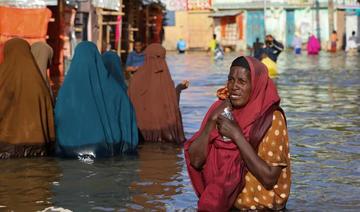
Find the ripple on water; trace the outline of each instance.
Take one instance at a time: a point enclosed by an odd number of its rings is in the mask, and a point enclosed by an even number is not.
[[[360,118],[359,114],[360,72],[360,57],[347,57],[341,53],[334,55],[322,52],[319,56],[295,56],[291,53],[282,53],[278,61],[279,74],[275,80],[282,100],[282,107],[286,110],[290,140],[290,150],[292,158],[292,183],[291,194],[287,207],[291,211],[356,211],[360,206],[359,196],[360,190]],[[96,160],[89,164],[74,160],[48,159],[31,159],[0,161],[0,209],[20,211],[33,211],[37,210],[50,211],[87,211],[91,210],[104,211],[146,210],[195,211],[197,200],[190,182],[184,163],[183,149],[174,145],[160,144],[146,144],[140,146],[138,156],[122,157],[103,160]],[[198,129],[205,114],[212,103],[216,100],[215,93],[217,89],[225,84],[230,63],[238,54],[228,54],[223,61],[216,63],[212,61],[202,51],[180,55],[170,53],[166,56],[175,84],[187,78],[191,83],[190,88],[182,92],[181,107],[186,137],[191,137]],[[59,87],[58,83],[52,83],[52,87]]]

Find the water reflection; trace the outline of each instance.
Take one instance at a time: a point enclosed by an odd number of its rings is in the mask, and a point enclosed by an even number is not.
[[[60,172],[60,170],[55,159],[23,159],[1,160],[0,167],[1,172],[0,177],[0,211],[36,211],[41,210],[48,206],[51,206],[53,201],[53,194],[51,190],[51,186],[58,181]]]
[[[167,202],[171,201],[173,196],[179,193],[179,189],[184,185],[177,183],[177,178],[181,170],[181,163],[179,163],[180,159],[178,155],[181,153],[181,149],[177,146],[171,144],[149,143],[140,146],[139,155],[139,181],[133,182],[130,188],[135,194],[132,199],[134,204],[129,208],[136,209],[154,209],[159,210],[167,207]]]
[[[54,195],[53,204],[56,207],[60,207],[74,211],[87,211],[91,210],[112,211],[122,209],[131,201],[133,193],[128,189],[132,182],[139,181],[138,170],[139,172],[139,162],[136,156],[125,156],[115,158],[93,161],[92,163],[76,160],[58,160],[62,175],[58,183],[53,186],[53,191]]]

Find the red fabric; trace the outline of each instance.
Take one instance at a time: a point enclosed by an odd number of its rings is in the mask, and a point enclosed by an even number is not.
[[[226,29],[227,21],[227,17],[223,17],[220,19],[221,29],[221,38],[225,38],[226,36]]]
[[[243,14],[240,14],[237,16],[236,17],[238,28],[238,33],[239,37],[238,37],[241,41],[243,38],[244,31],[243,20]]]
[[[224,142],[216,129],[212,130],[209,137],[208,153],[205,165],[201,171],[194,169],[190,163],[188,150],[192,142],[197,139],[202,132],[209,117],[216,108],[221,104],[222,100],[218,100],[211,106],[204,119],[200,129],[190,140],[185,143],[185,158],[189,174],[191,180],[195,191],[199,198],[198,207],[198,211],[228,211],[232,206],[237,196],[242,189],[245,183],[243,179],[247,171],[244,162],[241,158],[240,152],[234,142]],[[249,64],[251,73],[252,92],[249,101],[246,106],[240,109],[235,109],[233,112],[234,117],[244,134],[245,138],[249,141],[249,136],[252,125],[259,118],[274,104],[278,104],[280,100],[275,85],[269,77],[267,69],[260,61],[252,57],[245,57]]]

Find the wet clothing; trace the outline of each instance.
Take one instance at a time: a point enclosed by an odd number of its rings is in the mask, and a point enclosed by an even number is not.
[[[301,50],[302,42],[301,38],[299,36],[295,36],[293,39],[292,45],[294,48],[294,53],[297,54],[301,54]]]
[[[215,127],[209,134],[208,152],[206,160],[202,170],[198,170],[191,166],[189,157],[189,150],[190,146],[201,134],[209,117],[220,104],[222,100],[219,100],[212,105],[206,115],[202,123],[200,130],[188,141],[184,144],[185,152],[185,158],[190,178],[199,199],[198,204],[198,210],[215,211],[228,211],[233,205],[238,195],[246,185],[245,177],[248,172],[245,163],[242,159],[238,148],[234,142],[225,142]],[[250,66],[252,89],[250,98],[248,102],[243,108],[233,110],[232,114],[242,131],[245,138],[257,152],[259,145],[271,126],[273,115],[276,110],[282,111],[279,106],[280,98],[277,93],[274,83],[270,80],[264,64],[252,57],[245,57]],[[221,92],[227,98],[226,90]]]
[[[110,74],[114,77],[116,81],[120,84],[123,89],[127,91],[127,85],[126,85],[124,73],[121,66],[121,60],[117,53],[112,51],[108,51],[104,53],[103,52],[102,57],[103,61],[105,66],[109,73]]]
[[[137,53],[134,51],[132,51],[132,53],[131,51],[127,57],[126,64],[127,67],[132,66],[140,67],[141,66],[144,64],[145,56],[143,52],[139,53]]]
[[[284,47],[283,44],[282,44],[274,39],[273,41],[273,45],[271,46],[267,46],[264,48],[262,50],[261,54],[264,53],[272,60],[275,62],[276,62],[278,57],[283,50]]]
[[[240,194],[239,194],[235,203],[235,207],[239,209],[249,209],[253,210],[258,209],[274,209],[278,210],[284,208],[290,193],[291,177],[289,148],[288,137],[285,118],[280,111],[275,111],[273,115],[271,127],[263,138],[258,149],[258,156],[270,166],[277,166],[282,167],[282,171],[276,185],[275,185],[273,189],[267,190],[249,171],[245,177],[246,183]]]
[[[208,47],[210,50],[210,52],[215,52],[216,47],[217,43],[218,43],[216,39],[213,39],[209,42]]]
[[[307,51],[309,55],[317,55],[319,53],[320,49],[321,48],[320,43],[317,38],[313,35],[311,37],[310,35],[307,45]]]
[[[24,40],[18,38],[14,38],[6,42],[4,48],[4,60],[0,67],[0,158],[21,157],[44,156],[52,153],[55,140],[55,134],[53,110],[53,102],[48,88],[40,72],[31,52],[30,45]]]
[[[145,141],[183,143],[185,139],[176,90],[165,59],[166,51],[160,44],[150,44],[145,51],[145,62],[133,76],[130,81],[128,92],[132,102],[135,108],[138,126]]]
[[[272,60],[268,57],[266,57],[262,59],[261,62],[267,67],[269,75],[270,78],[275,77],[277,74],[277,64]]]
[[[57,155],[64,157],[109,157],[123,153],[131,152],[135,151],[138,143],[138,133],[136,125],[135,112],[129,99],[125,91],[121,85],[105,67],[100,54],[97,49],[96,45],[90,42],[82,42],[77,45],[71,65],[58,94],[55,110],[55,115],[57,139]]]
[[[337,48],[337,35],[336,33],[332,33],[330,40],[331,40],[331,47],[330,51],[332,52],[336,52]]]

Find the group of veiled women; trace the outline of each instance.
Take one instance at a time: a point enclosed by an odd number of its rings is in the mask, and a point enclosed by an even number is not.
[[[127,89],[120,66],[120,59],[114,52],[107,52],[101,56],[95,45],[89,42],[82,42],[77,46],[70,68],[56,99],[55,112],[53,112],[53,101],[46,78],[46,74],[41,75],[48,60],[46,56],[39,57],[35,55],[49,55],[49,51],[44,47],[33,48],[25,41],[18,38],[6,42],[4,51],[5,55],[4,62],[0,66],[0,158],[48,155],[55,151],[58,155],[68,157],[91,157],[112,156],[122,153],[135,151],[139,140],[163,142],[183,143],[185,140],[179,107],[179,95],[184,86],[175,88],[165,61],[165,49],[159,44],[150,44],[145,51],[145,63],[133,76]],[[291,182],[290,160],[287,125],[285,115],[280,106],[280,99],[275,85],[269,77],[267,68],[259,61],[252,57],[238,57],[231,64],[226,87],[218,91],[218,99],[209,109],[198,132],[184,144],[185,160],[191,181],[198,198],[198,211],[227,211],[236,208],[248,210],[280,210],[284,208],[289,197]],[[226,108],[232,112],[233,120],[228,119],[222,114]]]
[[[120,57],[114,52],[110,51],[100,54],[95,44],[86,41],[78,44],[69,69],[56,98],[52,94],[47,74],[47,69],[53,54],[50,46],[43,42],[38,42],[30,45],[24,40],[17,37],[6,42],[4,46],[4,59],[0,67],[0,158],[30,157],[55,155],[74,158],[89,157],[93,158],[114,156],[119,154],[136,152],[139,141],[153,141],[183,143],[185,140],[179,107],[179,95],[184,86],[175,87],[165,61],[165,49],[159,44],[150,44],[145,51],[146,56],[144,66],[132,78],[128,88],[122,71]]]

